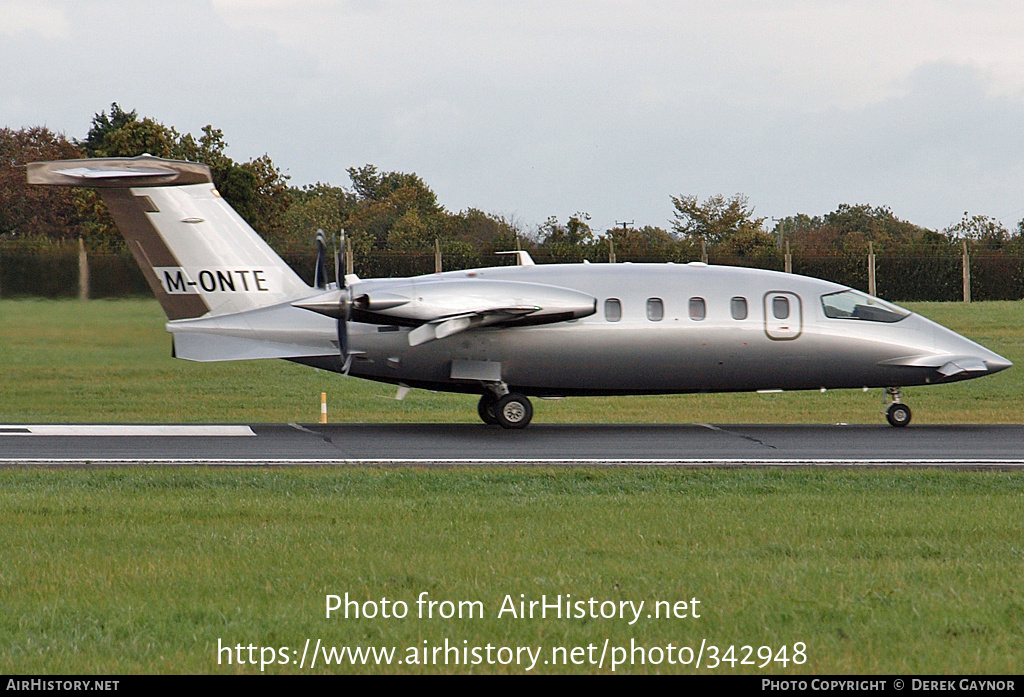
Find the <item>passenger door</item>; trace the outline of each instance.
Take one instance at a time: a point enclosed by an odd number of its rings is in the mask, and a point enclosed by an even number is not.
[[[768,337],[774,340],[794,340],[802,333],[802,305],[800,297],[794,293],[782,291],[772,291],[765,294],[764,303],[765,330]]]

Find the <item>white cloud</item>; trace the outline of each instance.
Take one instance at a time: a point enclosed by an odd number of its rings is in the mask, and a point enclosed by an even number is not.
[[[31,2],[27,0],[0,0],[0,34],[11,36],[22,34],[35,34],[47,39],[63,38],[69,36],[69,25],[63,10],[50,3],[44,2]]]
[[[508,88],[578,86],[594,91],[597,84],[610,84],[621,98],[623,83],[644,82],[645,90],[625,90],[630,98],[674,94],[677,101],[702,96],[733,102],[771,105],[801,103],[808,109],[861,106],[892,96],[895,83],[922,65],[939,61],[974,65],[990,75],[989,89],[1002,94],[1024,92],[1024,15],[1016,2],[953,3],[946,0],[790,1],[721,0],[716,2],[625,2],[585,0],[526,0],[510,2],[476,0],[313,3],[263,0],[255,7],[240,0],[213,0],[214,9],[232,26],[269,32],[284,45],[311,54],[321,67],[357,80],[364,89],[410,88],[425,84],[490,83]]]
[[[37,4],[67,18],[45,25],[33,11],[34,29],[0,28],[0,95],[0,126],[46,125],[83,138],[92,114],[114,102],[193,133],[207,123],[223,129],[233,157],[244,160],[266,152],[300,184],[318,180],[347,184],[346,168],[364,164],[419,173],[451,210],[470,206],[516,214],[528,223],[588,210],[599,228],[623,219],[665,225],[671,214],[669,194],[747,193],[762,216],[828,212],[841,202],[889,205],[899,215],[936,228],[958,220],[964,209],[1002,217],[1024,208],[1017,185],[1024,177],[1024,143],[1017,133],[1024,113],[1024,15],[1010,2],[835,0],[665,2],[452,0],[437,2],[250,0],[180,0],[171,4],[126,0]],[[63,26],[67,35],[41,35],[42,26]],[[17,3],[0,0],[0,24]]]

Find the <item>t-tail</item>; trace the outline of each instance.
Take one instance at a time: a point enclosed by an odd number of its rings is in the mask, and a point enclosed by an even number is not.
[[[213,185],[209,168],[202,164],[170,160],[145,155],[134,158],[103,158],[29,163],[27,180],[32,184],[97,188],[169,320],[231,314],[274,305],[309,295],[311,289],[227,203]]]
[[[207,165],[143,156],[132,158],[105,158],[29,163],[27,175],[30,184],[97,188],[169,320],[166,328],[174,335],[174,356],[200,361],[282,358],[300,360],[327,357],[329,367],[340,364],[336,320],[294,307],[292,303],[324,291],[309,287],[231,207],[215,188]]]

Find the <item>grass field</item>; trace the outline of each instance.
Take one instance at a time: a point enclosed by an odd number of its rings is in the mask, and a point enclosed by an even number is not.
[[[609,666],[544,664],[555,647],[651,647],[716,645],[760,648],[805,645],[805,664],[729,665],[695,671],[728,673],[1019,673],[1024,662],[1024,543],[1024,474],[1009,472],[799,470],[511,469],[417,469],[219,470],[215,469],[0,470],[0,674],[259,673],[259,666],[218,663],[217,643],[302,650],[306,639],[332,646],[412,647],[444,645],[543,647],[535,672],[609,672]],[[278,362],[199,364],[173,360],[156,302],[0,301],[0,422],[177,422],[316,421],[321,390],[329,392],[334,421],[475,421],[474,398],[413,391],[403,403],[390,400],[391,388]],[[880,422],[881,395],[846,392],[563,400],[537,403],[537,420],[596,422]],[[979,381],[907,390],[917,422],[1021,422],[1023,374],[1019,367]],[[496,616],[505,595],[641,602],[701,600],[700,619],[516,619]],[[912,307],[1024,366],[1024,308],[1020,303],[918,304]],[[407,619],[324,619],[325,595],[348,593],[360,600],[404,600],[412,609]],[[481,601],[484,618],[415,619],[415,599],[425,590],[434,601]],[[313,672],[523,672],[523,666],[323,666]],[[617,672],[695,672],[693,667],[667,664],[620,665]],[[307,673],[294,665],[272,664],[266,672]]]
[[[393,387],[327,373],[277,360],[202,364],[172,359],[162,311],[154,300],[78,301],[0,300],[0,365],[4,370],[0,391],[0,422],[316,422],[319,418],[320,392],[328,392],[331,421],[380,422],[476,422],[475,397],[414,391],[401,402],[393,400]],[[882,391],[842,391],[771,394],[694,395],[568,399],[559,401],[534,400],[537,422],[882,423]],[[1024,418],[1024,370],[1019,367],[980,380],[905,390],[906,400],[913,406],[915,423],[1020,423]],[[990,302],[986,303],[920,303],[907,306],[979,342],[1016,363],[1024,366],[1024,302]]]
[[[307,638],[329,645],[421,646],[443,644],[545,647],[598,645],[687,646],[789,646],[806,644],[804,665],[720,666],[714,673],[1018,673],[1024,661],[1024,588],[1021,583],[1024,477],[1014,473],[813,471],[545,470],[324,470],[0,471],[0,593],[0,673],[259,672],[259,666],[217,665],[217,643],[301,648]],[[700,599],[700,618],[655,620],[496,618],[504,596],[568,595],[576,599],[655,601]],[[360,600],[404,600],[412,609],[406,620],[324,618],[325,595],[348,593]],[[482,619],[415,619],[415,601],[423,590],[434,600],[479,600],[487,612]],[[523,672],[523,666],[323,667],[314,672]],[[619,666],[618,672],[693,672],[692,666]],[[533,672],[598,672],[597,667],[540,665]],[[308,668],[273,665],[268,672],[307,673]]]

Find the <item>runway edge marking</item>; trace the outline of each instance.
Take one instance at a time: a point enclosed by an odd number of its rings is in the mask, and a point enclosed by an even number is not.
[[[2,424],[0,428],[0,437],[29,437],[33,436],[54,437],[238,437],[257,436],[249,425],[174,424]]]

